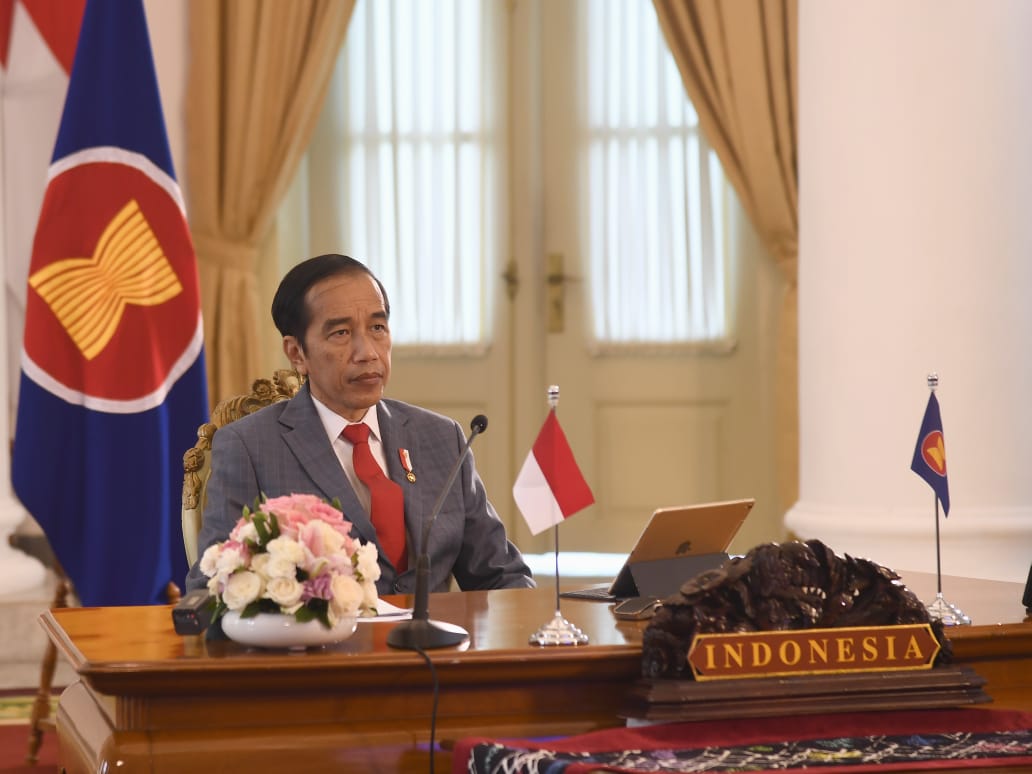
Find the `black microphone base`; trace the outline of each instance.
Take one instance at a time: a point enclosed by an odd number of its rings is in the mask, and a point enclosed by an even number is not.
[[[469,639],[468,632],[461,627],[446,622],[418,619],[414,619],[397,624],[388,634],[386,643],[391,647],[403,649],[431,649],[458,645]]]

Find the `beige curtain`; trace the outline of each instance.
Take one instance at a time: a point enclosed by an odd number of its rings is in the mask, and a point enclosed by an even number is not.
[[[715,150],[743,206],[785,278],[786,291],[782,309],[776,382],[778,414],[778,475],[780,507],[786,511],[798,498],[798,342],[797,319],[798,201],[796,116],[797,112],[797,0],[654,0],[661,28],[678,65],[688,93],[698,113],[702,130]]]
[[[258,310],[257,264],[275,213],[313,132],[355,0],[193,0],[190,8],[189,31],[191,62],[187,88],[187,193],[189,220],[198,256],[210,398],[213,404],[224,397],[247,391],[261,369],[259,337],[272,329],[267,310]]]

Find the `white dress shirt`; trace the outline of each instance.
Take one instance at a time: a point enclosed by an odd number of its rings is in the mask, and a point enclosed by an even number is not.
[[[335,453],[352,487],[368,514],[370,509],[370,497],[368,487],[361,482],[354,470],[353,457],[353,445],[341,435],[344,428],[351,423],[332,410],[312,395],[315,407]],[[378,465],[388,476],[385,453],[379,430],[378,415],[375,406],[368,409],[361,422],[370,427],[369,443],[371,452]]]

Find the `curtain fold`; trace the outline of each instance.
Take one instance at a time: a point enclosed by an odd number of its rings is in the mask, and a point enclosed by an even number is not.
[[[190,65],[187,88],[187,164],[186,185],[189,219],[198,257],[210,399],[214,403],[229,395],[248,391],[252,380],[264,372],[259,341],[263,331],[273,331],[266,314],[260,314],[257,272],[261,249],[279,205],[313,132],[354,5],[354,0],[192,0],[189,19]]]
[[[798,498],[798,351],[797,304],[798,219],[797,120],[798,89],[797,66],[797,0],[654,0],[659,22],[698,115],[703,132],[715,150],[745,210],[787,282],[781,312],[776,383],[779,505],[785,512]]]

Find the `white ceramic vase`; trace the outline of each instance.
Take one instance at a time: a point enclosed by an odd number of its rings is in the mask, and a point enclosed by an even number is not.
[[[263,613],[243,619],[238,611],[228,611],[221,620],[224,633],[231,639],[241,644],[260,647],[300,649],[325,645],[343,641],[352,635],[356,628],[357,616],[341,618],[333,628],[326,628],[317,620],[299,622],[291,615],[271,613]]]

